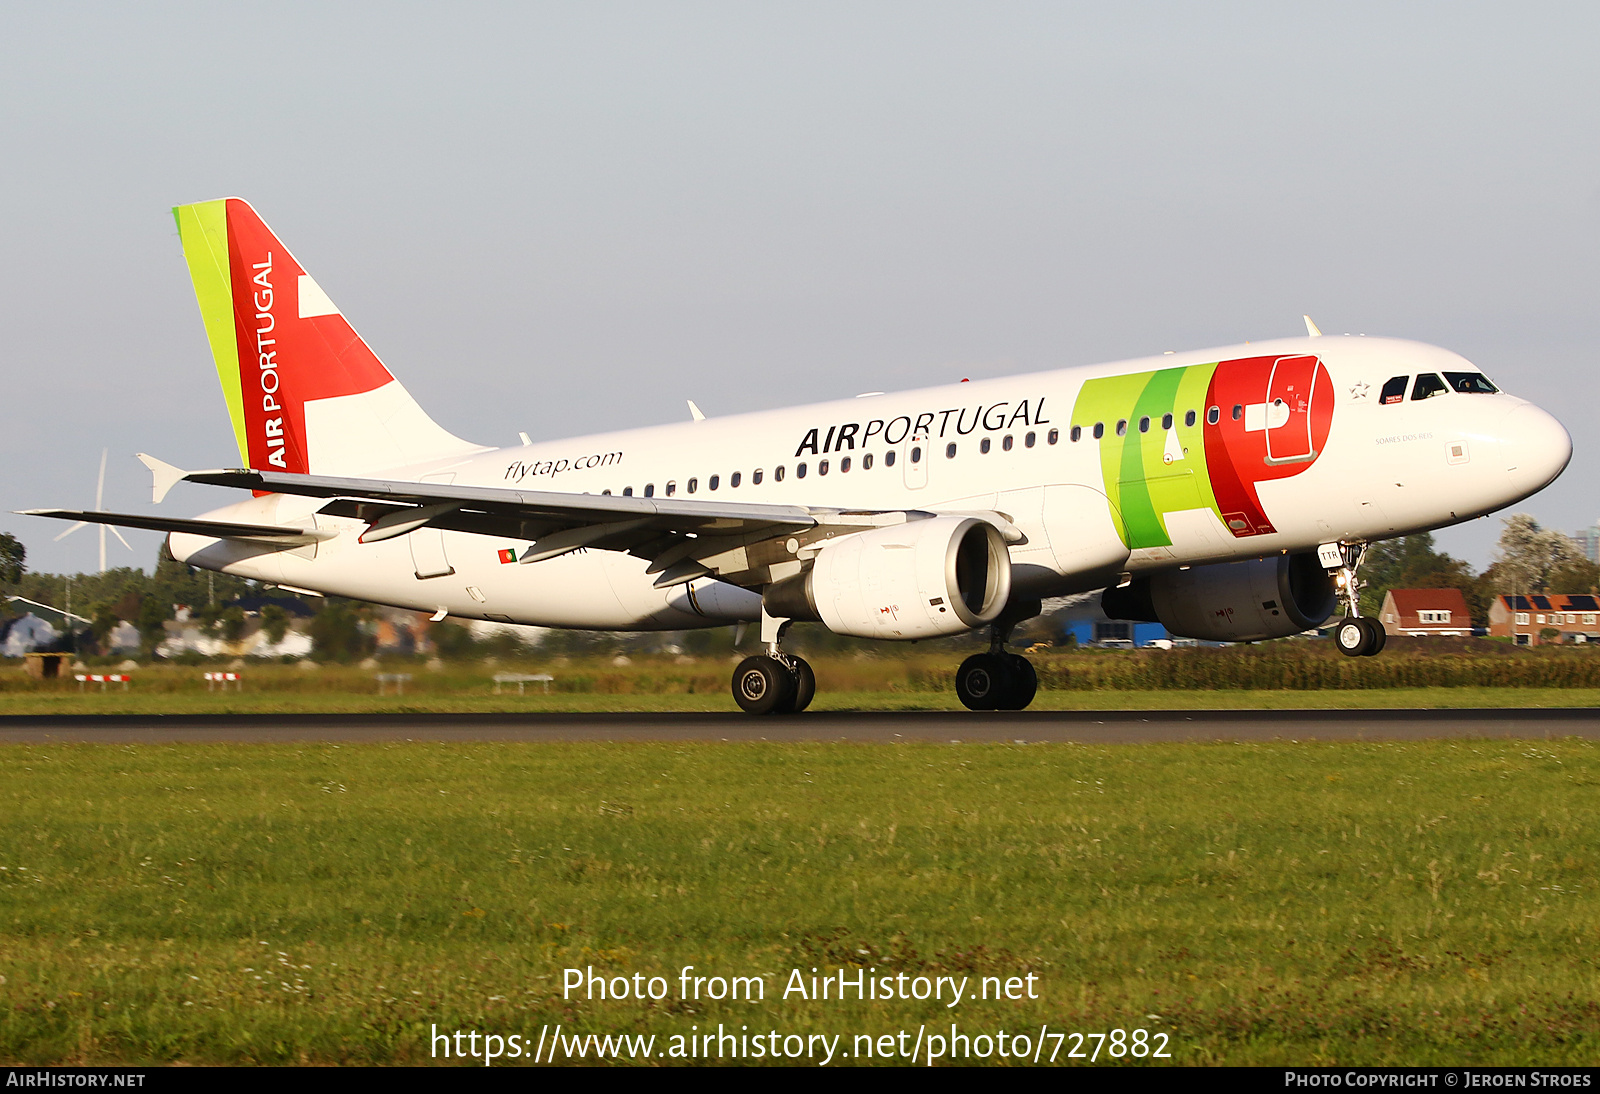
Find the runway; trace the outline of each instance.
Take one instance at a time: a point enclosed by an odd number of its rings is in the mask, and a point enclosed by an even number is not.
[[[1120,744],[1197,741],[1350,740],[1389,741],[1465,738],[1600,738],[1600,708],[1413,710],[970,712],[815,712],[787,718],[755,718],[735,713],[350,714],[110,716],[0,716],[0,743],[112,743],[473,742],[788,741]]]

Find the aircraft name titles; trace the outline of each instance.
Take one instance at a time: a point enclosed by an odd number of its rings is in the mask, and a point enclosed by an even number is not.
[[[266,348],[276,345],[276,340],[265,336],[275,330],[275,318],[273,314],[274,292],[270,279],[272,271],[272,253],[268,251],[264,261],[250,265],[252,269],[258,271],[250,281],[261,288],[253,292],[257,323],[256,342],[263,413],[283,410],[275,396],[279,388],[279,377],[276,359],[277,351]],[[268,462],[279,468],[286,468],[283,420],[282,416],[264,419],[264,436]]]
[[[987,432],[1013,428],[1018,424],[1034,426],[1050,423],[1043,410],[1045,399],[1042,395],[1034,404],[1025,399],[1014,404],[1008,401],[968,408],[955,408],[896,417],[828,426],[810,428],[795,450],[794,456],[798,457],[808,452],[814,455],[857,449],[858,443],[862,449],[876,436],[888,445],[898,445],[909,435],[931,436],[935,418],[939,419],[937,437],[944,438],[954,416],[955,435],[969,435],[981,425]],[[972,416],[971,424],[966,424],[969,410]]]

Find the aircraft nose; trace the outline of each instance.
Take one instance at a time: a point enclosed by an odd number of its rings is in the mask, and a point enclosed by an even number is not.
[[[1511,411],[1503,421],[1498,432],[1507,472],[1518,486],[1530,494],[1541,489],[1555,479],[1566,467],[1572,455],[1571,437],[1562,424],[1552,415],[1532,404],[1525,404]]]

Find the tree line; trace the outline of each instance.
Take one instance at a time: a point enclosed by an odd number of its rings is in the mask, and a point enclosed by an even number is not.
[[[1433,535],[1423,533],[1371,544],[1360,572],[1362,613],[1377,616],[1386,592],[1392,589],[1427,588],[1458,588],[1463,592],[1476,626],[1487,626],[1489,609],[1497,596],[1517,594],[1579,594],[1600,592],[1600,565],[1590,561],[1576,541],[1562,533],[1542,528],[1530,515],[1518,514],[1505,518],[1492,563],[1481,573],[1474,573],[1469,563],[1436,550]]]

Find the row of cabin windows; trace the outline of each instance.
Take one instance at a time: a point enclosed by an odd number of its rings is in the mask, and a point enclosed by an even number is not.
[[[1220,407],[1213,406],[1207,411],[1207,423],[1215,426],[1220,420]],[[1125,436],[1131,423],[1127,418],[1116,422],[1114,429],[1117,436]],[[1173,426],[1175,421],[1173,413],[1165,413],[1160,420],[1161,430],[1170,430]],[[1147,433],[1152,426],[1152,417],[1144,416],[1137,421],[1138,432]],[[1072,442],[1078,442],[1083,438],[1084,427],[1075,425],[1070,428],[1069,437]],[[1091,428],[1092,437],[1097,440],[1103,438],[1105,431],[1105,423],[1097,422]],[[1197,420],[1197,411],[1190,409],[1184,414],[1184,426],[1193,427]],[[1237,421],[1243,417],[1243,405],[1235,405],[1232,410],[1232,418]]]
[[[865,471],[873,469],[875,458],[873,452],[860,455],[860,468]],[[854,457],[846,456],[838,461],[838,472],[849,473],[854,465]],[[908,455],[911,464],[922,461],[923,450],[920,445],[913,445]],[[712,475],[705,481],[708,491],[717,491],[721,485],[721,475]],[[894,467],[897,461],[897,451],[889,450],[883,454],[883,466]],[[830,459],[821,459],[817,465],[817,474],[823,476],[829,474],[832,468]],[[1023,445],[1027,448],[1035,447],[1038,438],[1035,432],[1030,431],[1023,436]],[[738,488],[742,482],[742,472],[733,472],[728,479],[729,488]],[[808,475],[808,463],[802,462],[795,465],[795,477],[803,479]],[[699,478],[689,478],[685,484],[687,494],[695,494],[699,487]],[[1059,442],[1060,430],[1050,429],[1046,436],[1046,443],[1053,446]],[[1001,450],[1010,451],[1014,448],[1014,436],[1009,434],[1001,439]],[[750,474],[751,485],[760,485],[764,479],[764,470],[758,469]],[[786,474],[785,466],[781,465],[773,470],[773,482],[783,482]],[[677,481],[670,481],[664,485],[664,496],[676,496]],[[987,455],[992,449],[991,438],[982,438],[979,447],[980,452]],[[953,458],[957,453],[957,444],[951,443],[946,446],[946,458]],[[644,486],[642,497],[655,496],[655,483]],[[633,496],[633,488],[629,486],[622,489],[622,496]],[[602,495],[610,495],[612,490],[602,490]]]

